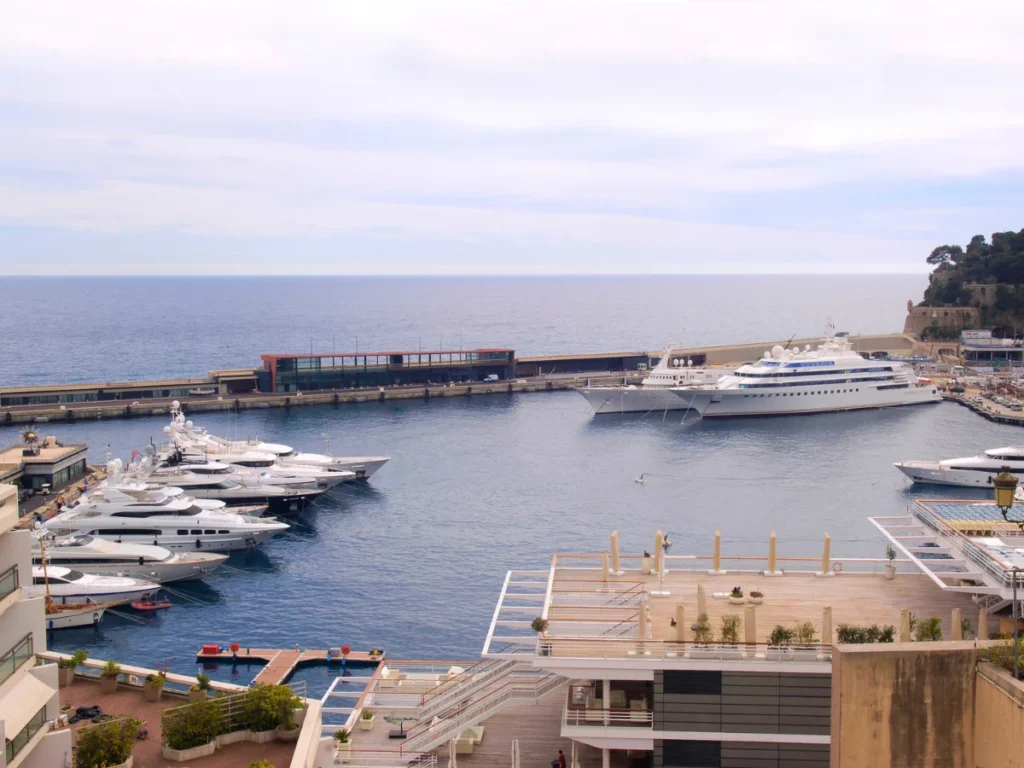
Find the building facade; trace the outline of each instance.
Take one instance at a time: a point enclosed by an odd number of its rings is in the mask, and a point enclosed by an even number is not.
[[[23,599],[22,587],[32,583],[31,566],[31,532],[15,529],[19,518],[17,488],[11,485],[0,485],[0,722],[5,748],[0,768],[61,768],[71,765],[71,732],[67,729],[51,731],[49,724],[59,715],[59,690],[56,664],[36,664],[36,654],[45,651],[45,611],[43,598]]]

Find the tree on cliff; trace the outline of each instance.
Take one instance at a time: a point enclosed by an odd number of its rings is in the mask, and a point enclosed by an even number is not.
[[[935,248],[926,260],[928,264],[935,265],[940,265],[945,264],[951,261],[958,262],[963,255],[963,249],[959,246],[944,245]]]
[[[1019,232],[995,232],[988,241],[983,235],[975,235],[965,249],[958,245],[943,245],[934,249],[925,261],[934,267],[922,304],[926,306],[958,305],[965,306],[971,302],[972,296],[967,284],[1000,284],[1018,286],[1024,285],[1024,229]],[[1019,320],[1024,320],[1024,286],[1020,289],[998,291],[993,306],[976,301],[983,313],[989,309],[1014,315]]]

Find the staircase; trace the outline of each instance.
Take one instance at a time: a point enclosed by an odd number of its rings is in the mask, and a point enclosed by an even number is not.
[[[477,724],[492,716],[510,701],[535,701],[567,684],[567,679],[552,673],[544,674],[527,666],[511,662],[502,673],[489,677],[489,682],[479,681],[474,683],[470,677],[435,698],[434,703],[443,696],[448,708],[432,703],[425,710],[418,724],[412,728],[402,746],[403,752],[424,752],[434,749],[462,732],[464,728]]]
[[[421,721],[438,715],[451,706],[470,697],[487,688],[502,684],[514,673],[518,671],[529,672],[534,670],[531,666],[512,659],[485,660],[469,668],[459,676],[444,682],[421,697],[419,715]]]

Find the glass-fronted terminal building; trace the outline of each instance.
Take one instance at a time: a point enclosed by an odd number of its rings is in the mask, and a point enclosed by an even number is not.
[[[287,392],[371,387],[457,383],[483,381],[492,375],[505,380],[514,377],[515,352],[511,349],[485,349],[426,351],[391,351],[351,353],[305,354],[265,354],[261,356],[271,392]]]

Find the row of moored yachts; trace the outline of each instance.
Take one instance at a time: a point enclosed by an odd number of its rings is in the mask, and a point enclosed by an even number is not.
[[[367,479],[389,460],[385,457],[344,457],[296,452],[290,446],[256,441],[232,441],[213,436],[185,419],[174,402],[171,425],[165,428],[169,446],[161,451],[152,446],[144,459],[126,466],[118,459],[108,461],[106,480],[35,529],[33,591],[49,595],[48,624],[50,628],[87,625],[99,621],[106,607],[127,604],[142,608],[150,606],[162,583],[202,578],[223,564],[229,551],[251,549],[291,527],[277,516],[297,513],[313,499],[339,484]]]

